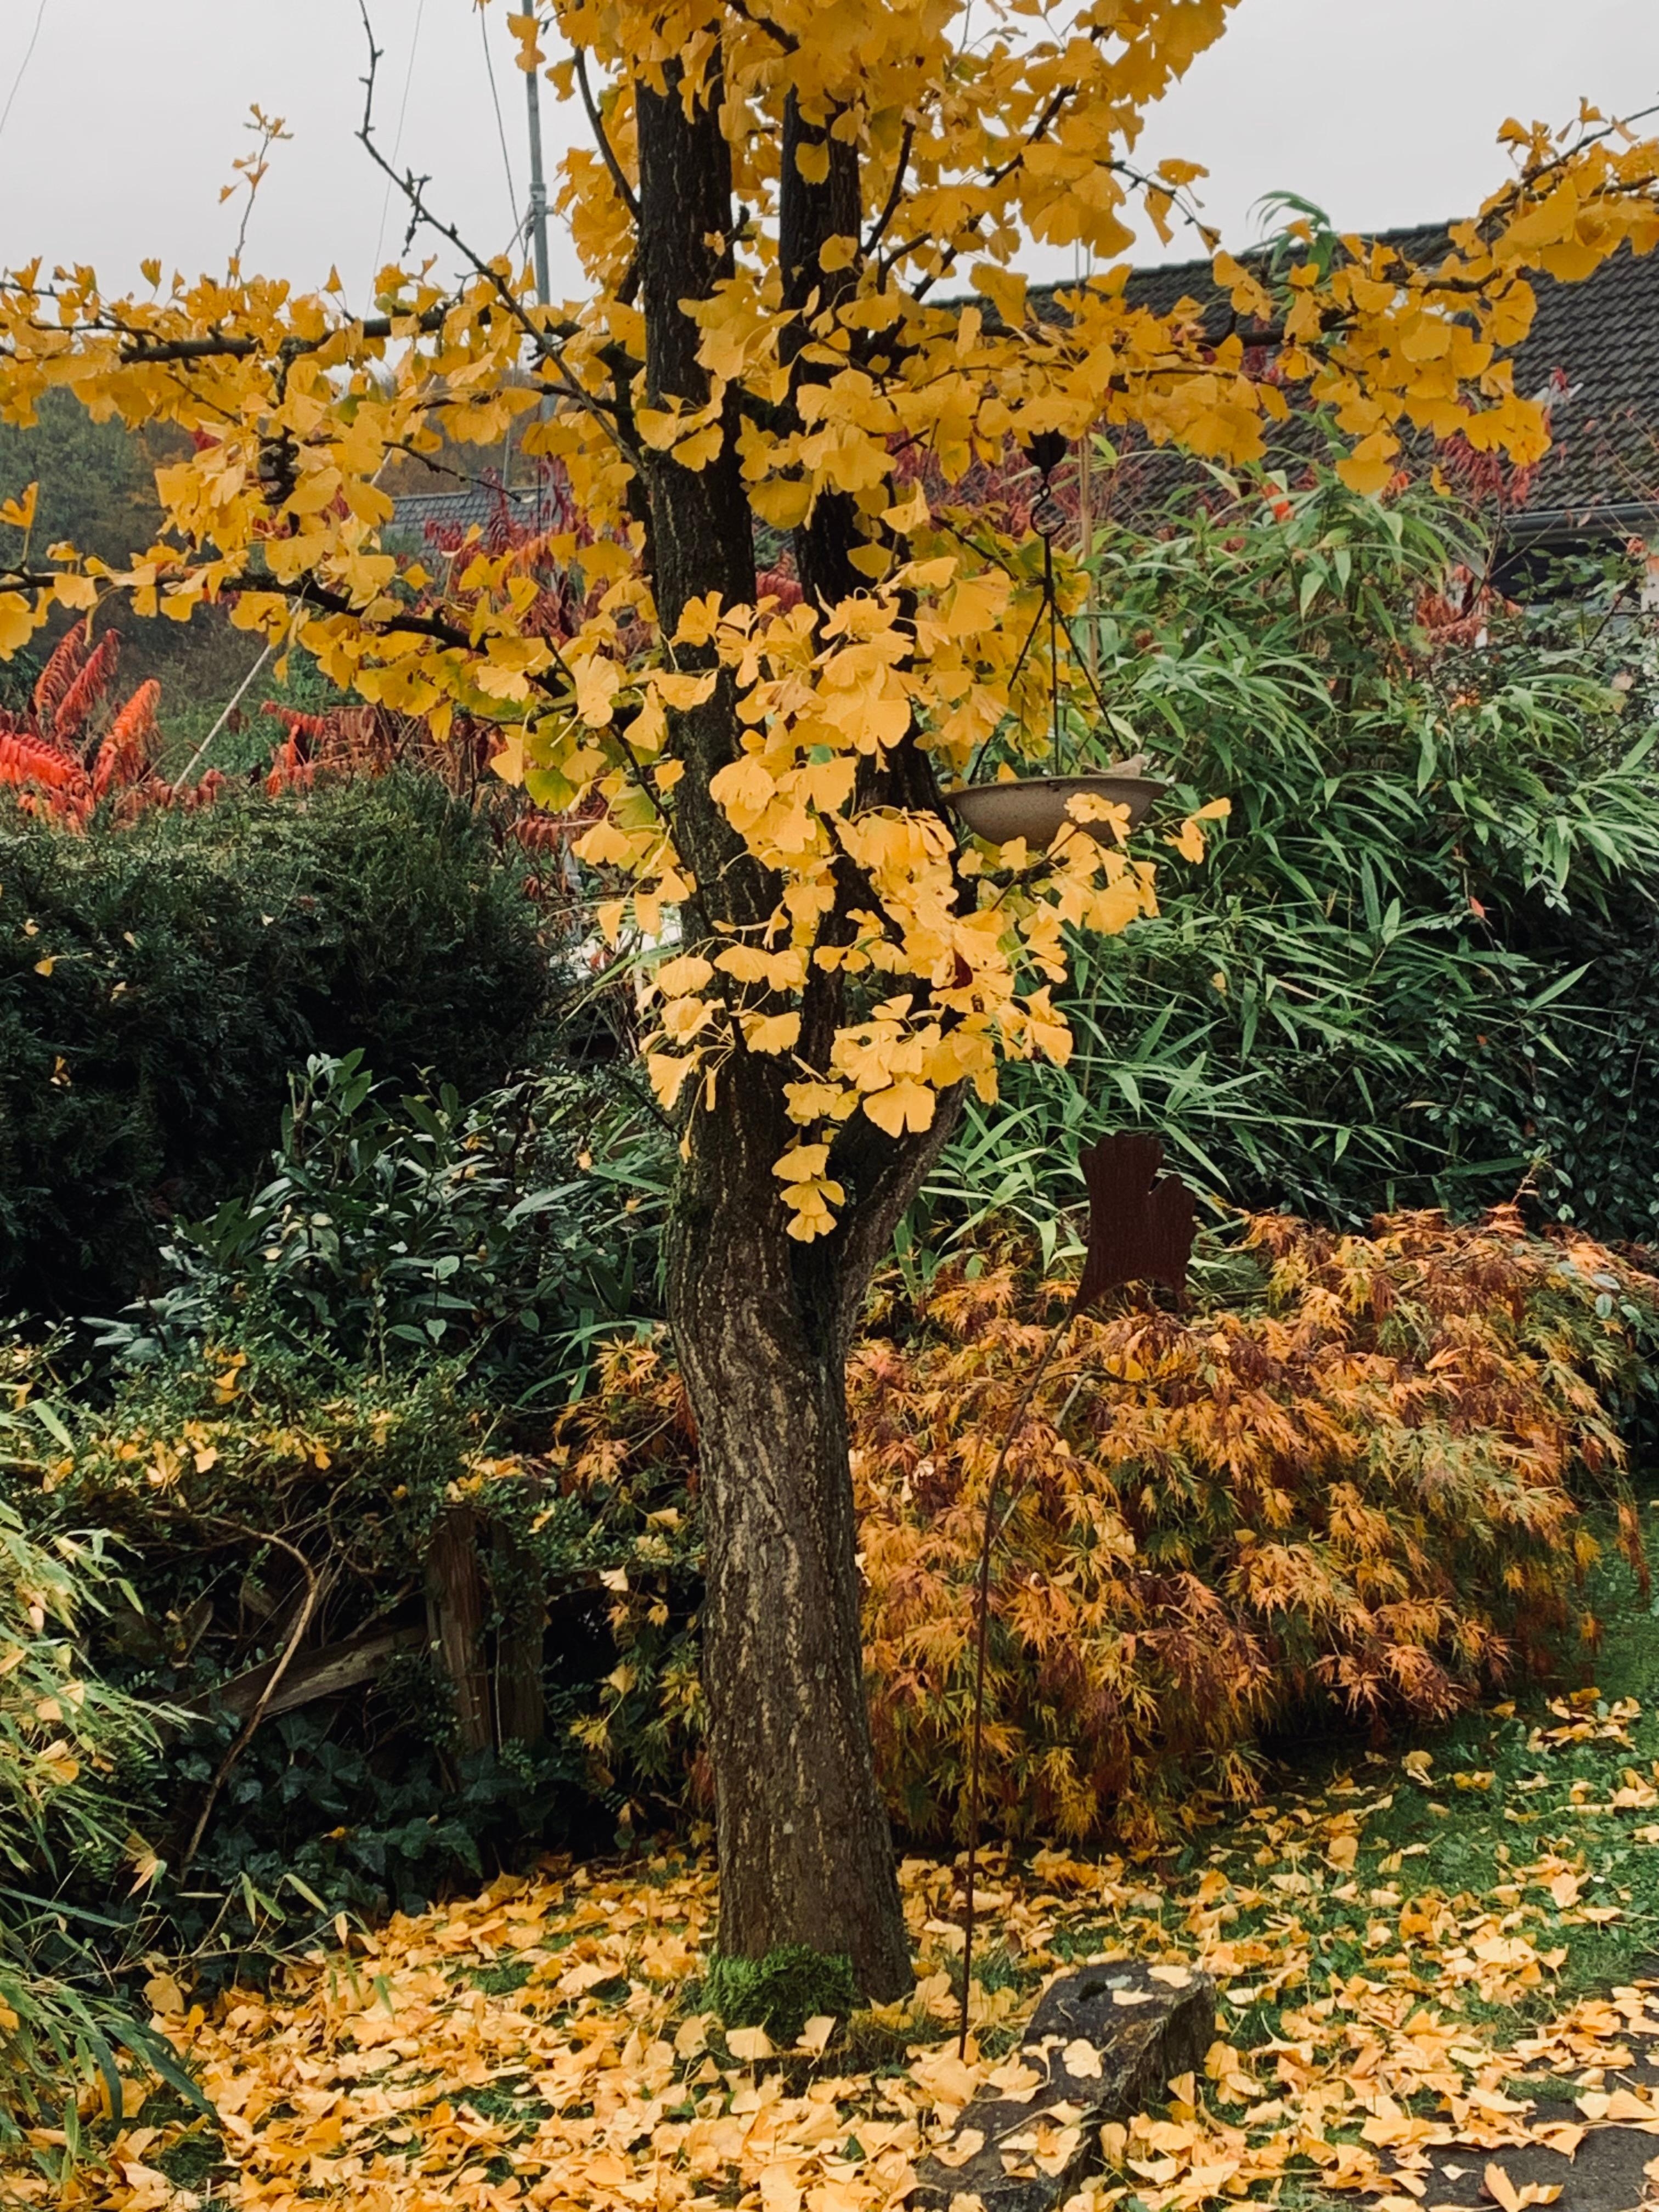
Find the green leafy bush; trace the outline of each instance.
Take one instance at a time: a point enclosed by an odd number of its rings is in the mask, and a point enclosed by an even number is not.
[[[19,1508],[41,1533],[95,1521],[118,1547],[136,1599],[83,1624],[88,1658],[100,1678],[132,1697],[186,1714],[148,1771],[137,1818],[167,1870],[143,1910],[167,1911],[179,1933],[233,1960],[343,1906],[371,1913],[417,1902],[536,1848],[608,1844],[626,1810],[625,1771],[611,1775],[586,1742],[617,1657],[605,1580],[632,1558],[632,1530],[611,1527],[562,1481],[558,1453],[533,1448],[548,1425],[520,1415],[529,1445],[515,1449],[502,1416],[452,1362],[410,1360],[380,1375],[264,1342],[118,1371],[109,1404],[77,1403],[37,1368],[34,1396],[49,1416],[7,1459]],[[82,1901],[128,1926],[141,1909],[94,1885]],[[459,1668],[476,1680],[481,1729],[470,1736]],[[447,1615],[465,1625],[466,1652],[459,1662]],[[277,1663],[284,1673],[267,1711],[258,1700]],[[680,1610],[696,1601],[695,1566]]]
[[[141,1848],[131,1832],[135,1804],[161,1744],[157,1724],[169,1717],[103,1680],[86,1664],[82,1644],[122,1595],[106,1539],[95,1531],[38,1541],[9,1500],[0,1495],[0,2143],[33,2124],[61,2121],[64,2100],[94,2070],[116,2081],[115,2049],[125,2044],[181,2087],[188,2087],[162,2046],[118,2000],[85,1946],[76,1914],[58,1895],[71,1876],[109,1879]],[[21,1408],[0,1414],[0,1456],[25,1426]]]
[[[106,1323],[101,1343],[131,1365],[198,1355],[210,1340],[276,1344],[295,1359],[364,1368],[375,1376],[437,1356],[520,1403],[579,1391],[592,1335],[653,1307],[656,1226],[664,1173],[651,1116],[617,1112],[602,1084],[567,1072],[526,1079],[464,1108],[453,1087],[390,1103],[357,1051],[339,1059],[313,1057],[294,1085],[270,1180],[250,1197],[228,1200],[209,1222],[182,1227],[160,1255],[161,1286],[125,1319]]]
[[[1563,968],[1585,966],[1584,993],[1594,995],[1593,1010],[1565,1006],[1558,1053],[1538,1065],[1538,1127],[1549,1147],[1539,1184],[1546,1202],[1559,1218],[1605,1224],[1609,1232],[1659,1245],[1659,1039],[1654,980],[1659,976],[1659,904],[1633,894],[1626,911],[1615,917],[1588,916],[1561,930],[1555,951]]]
[[[15,1489],[42,1529],[95,1522],[121,1546],[136,1598],[91,1627],[89,1645],[106,1679],[188,1713],[156,1762],[147,1818],[170,1872],[162,1890],[181,1931],[235,1951],[344,1905],[371,1911],[430,1897],[445,1882],[551,1840],[609,1841],[624,1802],[581,1739],[617,1658],[601,1580],[629,1547],[559,1486],[553,1422],[580,1386],[598,1341],[655,1308],[655,1224],[669,1159],[657,1118],[597,1074],[543,1073],[464,1104],[453,1089],[397,1097],[355,1054],[312,1059],[295,1084],[267,1173],[204,1224],[179,1226],[160,1254],[155,1291],[102,1329],[110,1361],[97,1392],[55,1382],[45,1356],[20,1377],[21,1423],[34,1447],[12,1457]],[[118,1899],[97,1899],[115,1922],[134,1917]]]
[[[391,777],[320,791],[306,800],[225,802],[198,813],[153,814],[129,828],[74,836],[10,811],[0,815],[0,1304],[52,1315],[112,1310],[152,1279],[166,1217],[203,1212],[250,1181],[273,1139],[293,1069],[313,1054],[364,1050],[382,1076],[408,1085],[424,1076],[471,1098],[532,1059],[548,1000],[550,949],[515,867],[498,859],[485,818],[459,805],[429,778]]]

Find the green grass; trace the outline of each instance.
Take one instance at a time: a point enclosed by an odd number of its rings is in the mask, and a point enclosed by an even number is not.
[[[154,2164],[175,2186],[203,2196],[210,2193],[204,2186],[215,2175],[228,2176],[235,2171],[226,2160],[222,2140],[217,2134],[204,2127],[187,2134],[155,2155]]]
[[[511,1994],[526,1986],[532,1978],[532,1967],[528,1961],[513,1960],[472,1970],[469,1977],[474,1986],[489,1996],[501,1996]]]
[[[1553,1850],[1581,1867],[1581,1905],[1616,1907],[1620,1917],[1602,1925],[1563,1923],[1557,1938],[1569,1951],[1550,2002],[1626,1981],[1659,1948],[1659,1847],[1636,1840],[1634,1832],[1659,1823],[1659,1805],[1589,1814],[1574,1806],[1575,1784],[1590,1803],[1606,1804],[1627,1768],[1653,1788],[1659,1744],[1659,1607],[1642,1593],[1624,1559],[1609,1553],[1591,1573],[1588,1595],[1604,1630],[1599,1649],[1579,1656],[1554,1690],[1526,1694],[1512,1708],[1473,1711],[1416,1747],[1430,1754],[1424,1784],[1401,1779],[1391,1807],[1367,1823],[1360,1881],[1386,1880],[1407,1899],[1429,1893],[1488,1894],[1512,1878],[1513,1869]],[[1635,1700],[1642,1711],[1622,1726],[1626,1741],[1593,1738],[1580,1744],[1543,1744],[1540,1734],[1563,1726],[1550,1701],[1594,1686],[1601,1695],[1583,1717],[1606,1725],[1615,1705]],[[1457,1776],[1492,1778],[1486,1787],[1459,1787]]]

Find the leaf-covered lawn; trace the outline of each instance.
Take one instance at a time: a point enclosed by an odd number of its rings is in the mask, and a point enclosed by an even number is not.
[[[708,1861],[677,1855],[590,1868],[560,1863],[287,1965],[267,1994],[237,1989],[202,2007],[166,1972],[149,1984],[158,2020],[196,2069],[222,2119],[221,2131],[133,2086],[125,2124],[93,2124],[69,2201],[122,2212],[349,2202],[392,2212],[460,2205],[866,2212],[902,2197],[918,2154],[947,2131],[981,2082],[1018,2088],[1018,2027],[1047,1975],[1085,1958],[1201,1963],[1222,1993],[1204,2078],[1173,2083],[1169,2105],[1112,2132],[1110,2169],[1085,2191],[1090,2206],[1186,2207],[1231,2197],[1356,2190],[1392,2212],[1434,2203],[1430,2149],[1457,2143],[1478,2168],[1497,2147],[1531,2139],[1570,2150],[1587,2128],[1659,2119],[1659,2099],[1613,2079],[1659,2035],[1659,1996],[1631,1985],[1659,1918],[1659,1715],[1629,1689],[1651,1669],[1659,1627],[1626,1585],[1597,1688],[1470,1717],[1429,1749],[1348,1755],[1325,1776],[1166,1856],[994,1856],[979,1903],[992,1942],[976,1971],[969,2058],[957,2060],[951,2030],[961,1882],[943,1859],[909,1858],[902,1876],[920,1967],[913,2000],[860,2016],[842,2036],[819,2020],[781,2057],[757,2029],[725,2035],[697,2003],[698,1976],[715,1927],[715,1880]],[[1063,2124],[1028,2153],[1058,2171],[1073,2146]],[[60,2191],[26,2173],[18,2185],[42,2204]]]

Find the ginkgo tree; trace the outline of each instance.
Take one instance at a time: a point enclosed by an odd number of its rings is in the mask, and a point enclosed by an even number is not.
[[[15,652],[59,606],[95,622],[112,597],[179,622],[208,601],[280,647],[300,641],[337,684],[447,730],[458,711],[501,726],[500,772],[585,828],[575,849],[604,887],[599,926],[655,946],[649,1073],[682,1137],[668,1257],[671,1319],[698,1428],[708,1567],[702,1640],[727,1954],[754,1959],[786,1942],[850,1958],[861,1988],[884,1997],[908,1985],[908,1952],[865,1711],[843,1366],[866,1284],[949,1132],[964,1085],[992,1096],[1003,1059],[1066,1054],[1068,1032],[1053,1002],[1072,932],[1121,930],[1154,905],[1153,860],[1100,802],[1080,801],[1048,851],[979,844],[958,830],[941,793],[981,758],[1012,774],[1045,749],[1054,688],[1089,702],[1063,624],[1043,626],[1041,545],[951,501],[969,466],[1119,428],[1229,464],[1249,463],[1291,405],[1323,403],[1347,441],[1350,485],[1382,495],[1410,433],[1535,458],[1547,429],[1504,357],[1533,317],[1529,270],[1582,278],[1618,248],[1659,242],[1659,148],[1586,108],[1565,133],[1508,125],[1512,174],[1431,267],[1408,267],[1391,247],[1314,235],[1267,267],[1214,256],[1234,330],[1135,303],[1122,265],[1137,209],[1161,230],[1194,216],[1194,164],[1134,161],[1146,112],[1225,27],[1223,0],[540,0],[509,18],[522,61],[585,112],[592,141],[567,157],[559,202],[589,281],[581,303],[537,305],[523,270],[470,253],[411,176],[404,191],[459,264],[387,267],[373,316],[240,270],[112,295],[87,268],[13,272],[0,295],[0,411],[23,423],[47,389],[68,387],[94,415],[179,425],[193,450],[157,476],[166,527],[118,574],[65,545],[34,554],[20,508],[0,588],[0,651]],[[382,550],[387,456],[500,438],[516,422],[522,446],[561,471],[584,526],[566,538],[420,565]],[[1038,313],[1017,270],[1030,240],[1083,249],[1103,270]],[[538,616],[538,562],[578,568],[585,612],[565,635]],[[788,544],[797,591],[763,590],[757,544]],[[1191,857],[1204,835],[1195,819],[1164,831]],[[1057,593],[1075,606],[1079,579],[1061,557]]]

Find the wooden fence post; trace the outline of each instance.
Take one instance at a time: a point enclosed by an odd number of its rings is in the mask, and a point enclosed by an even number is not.
[[[478,1548],[478,1521],[472,1507],[462,1505],[452,1510],[434,1529],[426,1562],[427,1603],[431,1638],[453,1696],[457,1747],[464,1756],[489,1748],[493,1741],[488,1674],[483,1642],[486,1595]]]
[[[545,1721],[544,1651],[546,1607],[540,1571],[533,1552],[510,1526],[498,1522],[493,1530],[492,1565],[495,1605],[500,1624],[497,1632],[495,1675],[495,1720],[498,1742],[537,1745],[544,1739]]]

